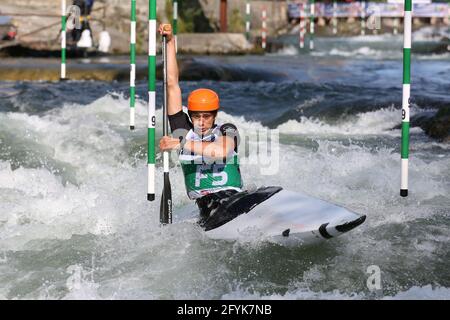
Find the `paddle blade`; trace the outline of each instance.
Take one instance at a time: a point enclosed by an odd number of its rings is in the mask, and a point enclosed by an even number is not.
[[[172,222],[172,202],[171,187],[170,183],[169,174],[170,173],[166,172],[164,174],[164,186],[161,199],[160,214],[160,220],[161,224],[171,224]]]

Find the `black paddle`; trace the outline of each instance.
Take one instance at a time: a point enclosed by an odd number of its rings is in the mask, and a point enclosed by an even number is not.
[[[169,176],[169,152],[165,151],[163,153],[164,179],[164,185],[162,193],[160,211],[160,220],[161,224],[172,224],[172,201],[171,188]],[[163,35],[162,51],[163,57],[163,69],[164,76],[163,89],[164,93],[163,106],[163,135],[168,137],[168,119],[167,106],[168,102],[167,91],[167,36]]]

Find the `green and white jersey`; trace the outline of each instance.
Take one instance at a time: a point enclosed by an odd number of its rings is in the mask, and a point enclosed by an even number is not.
[[[213,159],[181,150],[179,156],[180,161],[184,175],[186,190],[190,199],[196,199],[210,193],[228,189],[233,189],[241,192],[242,182],[239,166],[237,150],[237,136],[235,140],[236,145],[234,150],[228,155],[226,159]],[[231,136],[230,132],[237,134],[237,130],[235,126],[231,124],[215,125],[207,136],[201,136],[190,129],[185,138],[188,141],[204,141],[213,142],[217,140],[220,136],[225,135]]]

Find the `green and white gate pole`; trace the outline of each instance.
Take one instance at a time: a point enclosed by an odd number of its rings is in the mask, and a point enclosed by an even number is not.
[[[261,37],[262,41],[261,39],[262,49],[264,49],[265,51],[267,44],[267,25],[266,21],[267,17],[267,11],[265,5],[262,9],[262,22]]]
[[[304,2],[299,4],[300,8],[300,26],[299,45],[302,50],[304,47],[304,43],[306,30],[305,11],[305,6]]]
[[[403,60],[403,87],[402,110],[402,128],[401,151],[401,184],[400,195],[404,197],[408,196],[408,169],[409,147],[409,130],[410,110],[409,112],[410,104],[410,80],[411,58],[411,43],[412,21],[412,0],[405,0],[404,11],[404,37]]]
[[[130,130],[135,130],[135,100],[136,92],[135,88],[136,72],[136,0],[131,0],[131,15],[130,38],[130,63],[131,67],[130,72]]]
[[[310,40],[309,42],[310,46],[310,50],[313,50],[314,48],[314,28],[315,4],[315,0],[310,0]]]
[[[337,9],[338,11],[337,6],[337,1],[335,0],[333,2],[333,34],[337,34]]]
[[[365,35],[365,31],[366,25],[365,26],[366,18],[366,1],[362,0],[364,1],[361,1],[361,35]]]
[[[246,5],[246,39],[249,40],[250,38],[250,32],[251,10],[251,6],[249,0],[247,0]]]
[[[176,52],[177,52],[178,45],[177,38],[178,22],[177,24],[178,18],[178,2],[177,0],[173,0],[173,35],[175,40],[175,44]]]
[[[156,101],[156,27],[156,0],[149,0],[149,37],[148,60],[148,93],[149,97],[148,108],[148,186],[147,199],[152,202],[155,198],[155,127],[156,119],[155,115]]]
[[[67,21],[66,16],[66,0],[62,0],[61,3],[61,66],[60,79],[65,81],[66,77],[66,25]]]
[[[447,12],[448,18],[448,25],[450,25],[450,4],[448,4]],[[447,49],[449,52],[450,50],[450,44],[448,44]],[[450,32],[450,28],[449,26],[449,30]]]

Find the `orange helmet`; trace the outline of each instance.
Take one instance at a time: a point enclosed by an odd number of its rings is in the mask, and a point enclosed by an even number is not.
[[[188,98],[188,111],[217,111],[219,108],[219,98],[216,92],[209,89],[201,88],[191,92]]]

